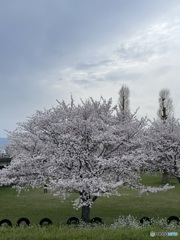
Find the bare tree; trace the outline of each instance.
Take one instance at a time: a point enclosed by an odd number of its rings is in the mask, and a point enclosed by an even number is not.
[[[165,123],[166,120],[172,118],[173,114],[173,104],[172,100],[170,96],[170,90],[165,88],[163,90],[162,88],[160,92],[159,93],[159,108],[157,113],[159,118]],[[163,184],[169,183],[169,172],[167,168],[163,168],[162,182],[165,183]]]
[[[162,89],[159,93],[159,108],[157,113],[159,118],[162,120],[165,120],[173,116],[173,104],[172,100],[170,96],[170,92],[169,89],[163,88],[165,89]]]
[[[124,115],[122,116],[129,115],[130,111],[130,105],[129,107],[130,102],[129,98],[130,96],[130,92],[129,88],[125,85],[122,85],[122,86],[118,93],[119,93],[118,105],[120,112]]]

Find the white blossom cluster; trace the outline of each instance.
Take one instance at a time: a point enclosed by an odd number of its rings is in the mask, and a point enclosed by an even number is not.
[[[143,152],[146,153],[146,154],[145,159],[146,157],[147,168],[150,170],[154,171],[166,169],[168,173],[172,174],[176,177],[180,179],[180,125],[179,120],[173,117],[163,122],[161,121],[153,121],[148,129],[147,129],[145,138],[144,139],[146,150]]]
[[[140,219],[131,215],[127,215],[129,216],[118,216],[120,217],[116,220],[115,220],[113,224],[111,224],[111,228],[115,229],[120,228],[125,228],[123,229],[132,228],[142,228],[146,227],[151,226],[151,228],[156,228],[165,230],[172,229],[176,229],[180,227],[178,226],[176,221],[172,221],[169,225],[167,222],[167,218],[149,218],[151,222],[144,220],[143,224],[140,223]]]

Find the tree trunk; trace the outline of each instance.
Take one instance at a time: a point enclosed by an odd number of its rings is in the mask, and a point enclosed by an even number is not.
[[[174,174],[173,174],[177,179],[180,184],[180,179],[178,171],[177,162],[177,160],[175,160],[174,163]]]
[[[176,177],[179,183],[180,183],[180,177]]]
[[[81,219],[83,221],[87,223],[90,222],[90,205],[84,205],[86,206],[82,206]],[[81,197],[84,202],[90,199],[91,199],[91,197],[88,192],[87,194],[85,191],[81,191],[83,192],[80,192]],[[92,203],[99,197],[95,196],[92,198],[92,202]]]
[[[169,174],[167,170],[168,169],[163,169],[162,178],[162,183],[165,184],[169,183],[170,182],[169,179]]]
[[[81,216],[81,220],[88,223],[89,221],[90,223],[90,206],[83,206],[82,209]]]

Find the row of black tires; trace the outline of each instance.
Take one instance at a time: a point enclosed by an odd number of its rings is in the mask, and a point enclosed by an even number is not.
[[[29,226],[30,224],[30,222],[28,218],[22,217],[24,218],[21,218],[17,221],[16,226],[21,226],[23,222],[24,224],[25,222],[25,225]],[[45,224],[50,225],[52,224],[52,221],[48,218],[44,218],[40,220],[39,225],[42,226]],[[12,222],[8,219],[2,219],[0,222],[0,226],[2,226],[6,224],[7,225],[10,227],[12,227]]]
[[[22,223],[26,223],[24,224],[28,226],[30,225],[30,222],[28,218],[23,218],[25,217],[21,218],[17,221],[16,226],[21,226]],[[45,225],[52,225],[52,223],[51,219],[48,218],[44,218],[40,220],[39,224],[41,227]],[[170,216],[167,220],[167,224],[170,224],[172,221],[177,223],[178,225],[180,222],[180,218],[179,218],[176,216]],[[72,217],[68,219],[67,223],[68,225],[75,224],[79,224],[80,220],[76,217]],[[142,218],[141,217],[140,222],[141,224],[148,223],[148,224],[152,224],[152,219],[149,217],[146,216]],[[90,223],[99,224],[104,224],[103,220],[99,217],[93,217],[95,218],[91,219]],[[4,219],[0,221],[0,226],[3,226],[5,224],[11,227],[12,227],[12,222],[8,219]]]
[[[30,220],[28,218],[22,217],[24,218],[20,218],[17,222],[16,225],[17,227],[22,225],[22,222],[24,226],[25,225],[29,226],[30,224]],[[40,220],[39,224],[41,227],[45,225],[47,226],[48,225],[52,225],[52,223],[51,219],[47,218],[44,218]],[[75,217],[72,217],[68,219],[67,223],[68,225],[75,224],[79,224],[79,219]],[[12,222],[8,219],[2,219],[0,222],[0,226],[7,225],[10,227],[12,227]],[[92,219],[91,218],[91,223],[98,223],[103,224],[103,222],[101,218],[97,217],[96,217]]]

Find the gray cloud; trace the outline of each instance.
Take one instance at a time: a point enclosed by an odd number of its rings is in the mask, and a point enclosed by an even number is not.
[[[129,80],[130,81],[135,81],[142,78],[143,76],[143,74],[142,73],[138,73],[126,72],[123,70],[119,70],[117,71],[113,71],[110,73],[109,73],[105,76],[105,80],[108,81],[116,82],[119,81],[126,81],[128,85]]]
[[[0,129],[0,135],[4,136],[2,129],[13,129],[17,121],[24,120],[25,116],[31,115],[37,109],[50,106],[55,103],[55,99],[68,98],[71,92],[85,97],[90,95],[97,96],[104,92],[108,97],[110,86],[114,87],[114,92],[118,91],[117,86],[119,82],[127,81],[130,83],[137,82],[145,76],[151,66],[145,67],[143,64],[157,55],[167,57],[167,55],[179,51],[179,22],[173,23],[171,17],[179,19],[179,0],[153,0],[149,1],[143,0],[126,1],[122,0],[115,0],[111,1],[105,0],[91,0],[93,1],[75,0],[33,0],[29,1],[15,0],[1,1],[0,14],[0,105],[1,110]],[[146,33],[148,27],[166,21],[171,25],[164,29],[169,31],[169,33],[161,31],[160,34],[156,33],[156,29],[150,28],[152,32]],[[168,74],[172,73],[171,65],[166,62],[155,68],[157,76],[163,76],[164,71],[167,70],[165,66],[169,65],[169,70]],[[143,65],[141,70],[139,64]],[[136,64],[135,68],[132,64]]]
[[[32,1],[28,2],[26,1],[14,0],[13,3],[7,1],[2,4],[0,12],[1,18],[0,26],[1,40],[1,44],[0,51],[1,55],[0,62],[0,68],[1,72],[11,73],[24,72],[30,72],[34,69],[42,69],[53,66],[57,61],[64,65],[70,60],[75,61],[83,55],[83,50],[87,51],[88,47],[92,47],[104,45],[106,41],[113,39],[117,33],[121,33],[121,38],[129,32],[134,31],[134,20],[136,25],[143,19],[152,18],[156,13],[159,7],[163,8],[168,7],[168,0],[165,5],[163,1],[138,1],[126,1],[126,5],[123,1],[115,0],[111,2],[99,0],[100,1],[85,1],[81,0],[73,1],[59,1],[55,0],[51,1],[45,0]]]
[[[102,60],[98,62],[94,62],[88,63],[89,62],[85,63],[81,63],[76,66],[76,69],[79,70],[92,70],[90,69],[95,68],[108,65],[110,62],[111,64],[111,60],[105,59],[106,60]]]
[[[172,67],[173,68],[171,65],[165,65],[163,66],[158,68],[155,72],[156,75],[159,76],[164,76],[173,71]]]
[[[155,54],[155,50],[152,49],[147,47],[134,44],[133,44],[130,46],[122,45],[122,46],[118,48],[115,52],[119,58],[123,60],[124,61],[132,61],[146,61]]]
[[[84,87],[89,87],[93,84],[92,81],[83,79],[81,80],[80,80],[77,79],[73,81],[74,83],[80,85]]]

